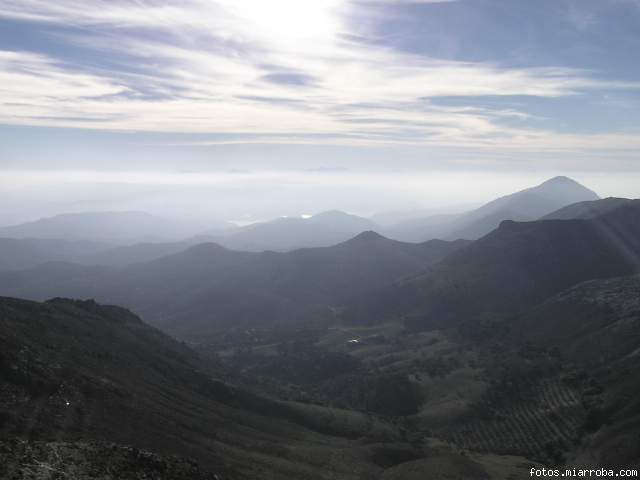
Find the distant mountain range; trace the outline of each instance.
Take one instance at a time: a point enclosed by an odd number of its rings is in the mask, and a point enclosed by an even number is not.
[[[40,264],[52,261],[72,261],[81,262],[83,258],[91,259],[98,258],[105,252],[113,248],[112,244],[88,240],[75,240],[28,238],[21,239],[11,238],[0,238],[0,270],[17,270],[34,267]]]
[[[368,219],[338,211],[324,212],[306,219],[300,218],[286,218],[250,225],[217,237],[213,241],[232,249],[252,251],[272,250],[283,251],[306,247],[329,246],[346,240],[364,231],[372,230],[394,239],[410,242],[421,242],[436,238],[448,240],[463,239],[477,239],[495,229],[504,220],[526,221],[535,220],[568,205],[578,202],[598,200],[597,194],[568,177],[555,177],[537,186],[496,199],[476,209],[463,213],[420,216],[420,212],[408,212],[408,219],[390,225],[390,218],[403,218],[401,213],[388,215],[380,214]]]
[[[390,226],[390,218],[403,218],[401,213],[375,216],[369,219],[337,211],[322,212],[308,218],[286,217],[240,227],[224,222],[206,226],[187,222],[169,220],[140,212],[92,212],[60,215],[23,224],[0,228],[0,239],[7,239],[0,250],[0,269],[28,268],[46,261],[69,261],[90,265],[121,265],[147,261],[180,251],[198,243],[214,242],[234,250],[247,251],[288,251],[303,248],[331,246],[345,241],[365,231],[374,231],[399,241],[420,242],[436,238],[448,240],[463,239],[477,239],[494,229],[504,220],[528,221],[534,220],[573,203],[599,199],[595,193],[567,177],[556,177],[538,186],[497,199],[477,209],[465,213],[420,216],[420,212],[409,212],[408,219]]]
[[[408,275],[417,273],[469,242],[464,241],[450,242],[434,240],[419,244],[410,244],[387,239],[373,232],[365,232],[346,242],[330,247],[303,249],[285,253],[269,252],[237,252],[212,243],[194,246],[182,252],[159,259],[122,268],[81,266],[68,263],[47,263],[29,270],[0,273],[0,293],[24,298],[43,299],[59,296],[91,298],[132,308],[150,322],[180,336],[194,338],[224,327],[296,322],[303,318],[308,322],[334,320],[340,306],[346,304],[348,299]]]
[[[63,214],[13,226],[0,227],[0,237],[22,239],[22,238],[37,239],[78,240],[118,244],[129,244],[139,242],[181,240],[199,233],[205,228],[201,225],[185,221],[171,220],[159,217],[144,212],[126,211],[124,212],[92,212]],[[225,224],[221,224],[216,228],[221,229],[230,227]]]
[[[537,186],[496,199],[474,210],[459,214],[439,215],[408,220],[386,228],[383,232],[388,237],[406,241],[415,241],[431,238],[452,239],[461,238],[474,240],[481,237],[498,227],[503,220],[526,221],[536,220],[561,208],[577,202],[599,200],[596,193],[567,177],[560,176],[548,180]]]
[[[201,225],[174,222],[140,212],[104,212],[62,215],[16,226],[0,228],[0,270],[29,268],[48,261],[65,261],[88,265],[124,265],[148,261],[182,251],[199,243],[214,242],[232,249],[242,251],[289,251],[299,248],[331,246],[345,241],[363,232],[377,229],[377,225],[368,219],[336,211],[328,211],[306,218],[284,218],[238,227],[232,224],[219,224],[216,228],[207,230]]]
[[[581,281],[630,274],[640,270],[640,203],[630,200],[596,218],[523,222],[504,221],[496,230],[475,242],[434,240],[418,244],[404,243],[385,238],[373,232],[366,232],[336,246],[296,250],[291,252],[239,252],[211,243],[198,245],[168,256],[119,268],[55,263],[44,264],[29,270],[0,273],[0,294],[40,300],[56,296],[97,299],[131,308],[153,324],[183,338],[198,338],[230,326],[247,326],[320,322],[324,324],[339,320],[366,322],[402,319],[416,328],[446,325],[483,312],[512,312],[521,310]]]
[[[334,245],[345,241],[365,231],[378,230],[378,226],[373,221],[357,216],[338,211],[328,211],[306,218],[282,218],[266,222],[258,223],[239,228],[227,235],[216,237],[215,242],[234,250],[253,251],[290,251],[298,248],[323,247]]]

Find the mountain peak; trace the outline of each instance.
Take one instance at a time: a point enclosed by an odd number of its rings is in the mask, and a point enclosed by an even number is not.
[[[578,182],[566,176],[557,176],[543,182],[531,190],[543,191],[557,195],[568,196],[574,201],[591,200],[596,200],[600,197],[594,192]]]
[[[556,176],[554,177],[549,179],[543,182],[541,185],[550,184],[578,184],[578,182],[566,176]]]
[[[327,210],[329,211],[324,211],[313,215],[309,218],[311,219],[332,218],[338,218],[353,217],[353,215],[352,215],[340,210]]]
[[[368,230],[370,231],[365,231],[357,235],[348,241],[353,243],[358,242],[358,243],[363,242],[367,243],[380,240],[385,240],[387,238],[374,231]]]

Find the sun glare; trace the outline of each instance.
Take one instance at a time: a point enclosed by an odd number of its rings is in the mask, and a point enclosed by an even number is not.
[[[260,0],[235,0],[226,2],[226,8],[239,19],[243,21],[245,26],[250,29],[252,34],[260,36],[266,41],[295,47],[297,42],[327,41],[335,37],[340,27],[340,21],[338,13],[339,7],[343,2],[339,0],[318,0],[311,2],[307,2],[296,0],[274,0],[267,2]]]

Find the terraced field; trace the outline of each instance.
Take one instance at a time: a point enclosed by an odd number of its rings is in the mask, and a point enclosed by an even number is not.
[[[562,451],[578,439],[585,421],[586,413],[581,401],[581,391],[557,378],[521,385],[517,389],[519,394],[516,402],[511,394],[508,402],[502,400],[504,396],[499,388],[492,388],[487,391],[480,402],[476,405],[474,418],[442,435],[461,447],[480,452],[494,452],[502,454],[521,455],[537,460],[557,462],[561,459]]]
[[[586,430],[591,406],[587,389],[591,377],[582,370],[576,370],[554,350],[510,342],[507,337],[491,336],[488,340],[481,334],[452,330],[414,333],[405,331],[396,323],[372,327],[344,327],[328,329],[311,344],[294,351],[275,345],[254,348],[254,357],[246,358],[261,370],[270,362],[275,366],[271,387],[274,395],[324,407],[332,407],[341,412],[356,410],[372,418],[378,416],[392,420],[409,434],[410,442],[424,445],[428,439],[441,439],[446,450],[463,454],[511,456],[548,465],[560,463],[579,442]],[[334,362],[330,359],[342,359],[340,364],[350,368],[330,368]],[[499,322],[491,330],[500,330]],[[323,366],[327,374],[319,375]],[[401,410],[388,405],[403,406]],[[300,378],[308,379],[300,384]]]

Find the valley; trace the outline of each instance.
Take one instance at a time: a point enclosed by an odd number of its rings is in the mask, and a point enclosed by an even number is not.
[[[400,242],[367,230],[337,245],[281,251],[236,251],[211,242],[118,246],[118,255],[141,260],[92,266],[71,262],[45,262],[32,267],[0,271],[0,415],[2,476],[41,475],[47,470],[87,478],[107,468],[104,457],[127,478],[161,475],[178,478],[248,479],[252,478],[351,479],[358,480],[419,478],[423,472],[438,472],[434,479],[522,479],[532,466],[603,465],[637,467],[638,405],[634,398],[640,333],[640,213],[636,200],[608,199],[571,204],[532,222],[501,221],[498,227],[478,240],[428,240],[418,243]]]

